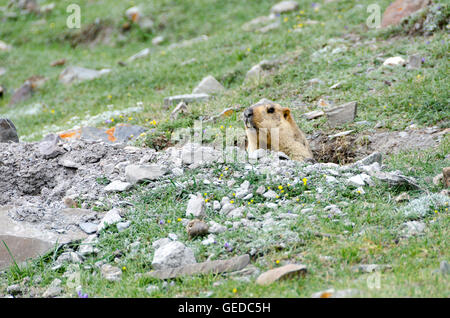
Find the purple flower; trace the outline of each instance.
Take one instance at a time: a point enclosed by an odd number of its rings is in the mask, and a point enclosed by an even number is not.
[[[312,4],[311,2],[311,7],[314,8],[317,6],[317,3],[313,2]]]
[[[360,67],[363,65],[360,63],[358,63],[357,66]]]
[[[227,241],[224,245],[225,248],[229,248],[230,246],[228,242]]]
[[[88,298],[88,294],[86,293],[84,294],[80,291],[78,291],[78,297],[81,298]]]
[[[426,44],[429,45],[430,43],[430,41],[426,41]]]
[[[161,225],[165,224],[164,223],[164,220],[160,220],[159,223]]]
[[[289,213],[289,214],[293,212],[290,210],[288,210],[287,213]]]
[[[441,40],[441,44],[444,45],[445,44],[445,40]]]
[[[424,63],[425,63],[425,59],[426,58],[422,57],[421,62]]]
[[[344,26],[345,29],[348,29],[348,26]]]

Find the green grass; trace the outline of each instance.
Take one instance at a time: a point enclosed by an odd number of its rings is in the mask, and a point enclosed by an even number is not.
[[[85,119],[112,110],[123,110],[120,116],[114,116],[114,122],[128,122],[154,129],[140,144],[156,147],[161,134],[169,137],[174,130],[190,126],[201,116],[216,115],[226,108],[238,105],[246,107],[264,97],[290,107],[299,125],[308,134],[317,130],[330,131],[324,120],[306,121],[300,114],[315,109],[318,99],[325,98],[337,104],[355,100],[359,103],[357,120],[384,121],[386,129],[401,130],[411,125],[449,127],[449,40],[447,31],[440,30],[429,36],[408,37],[366,27],[366,6],[374,1],[337,1],[322,5],[318,11],[312,10],[311,1],[303,1],[299,12],[284,14],[281,28],[265,34],[241,31],[241,25],[254,18],[266,14],[276,1],[168,1],[104,1],[100,3],[80,0],[83,27],[100,17],[114,29],[110,43],[93,46],[79,45],[73,48],[64,37],[80,31],[67,29],[65,7],[74,1],[57,1],[55,10],[45,17],[46,23],[36,24],[42,17],[24,15],[15,20],[7,20],[0,26],[0,39],[14,46],[11,52],[0,52],[0,67],[7,67],[7,74],[0,77],[0,83],[8,92],[0,102],[0,115],[13,119],[22,141],[37,141],[48,133],[68,130]],[[318,213],[327,205],[346,200],[351,226],[321,218],[315,223],[300,217],[289,229],[299,234],[302,241],[280,250],[269,244],[265,247],[265,255],[253,261],[262,271],[278,266],[275,262],[296,259],[307,265],[310,272],[302,279],[288,280],[266,287],[213,275],[174,280],[174,286],[163,287],[161,282],[134,275],[150,271],[152,256],[151,242],[170,233],[176,233],[182,241],[188,240],[184,228],[177,219],[183,217],[188,195],[195,192],[208,193],[210,200],[232,194],[226,190],[197,183],[181,190],[170,185],[162,191],[151,191],[144,186],[123,196],[133,198],[135,207],[126,214],[133,226],[121,233],[111,227],[100,236],[100,255],[87,259],[80,271],[83,290],[93,297],[173,297],[179,295],[196,298],[210,291],[214,297],[308,297],[314,292],[332,287],[336,289],[356,288],[362,297],[449,297],[448,276],[432,274],[442,260],[448,260],[448,211],[444,209],[425,219],[428,231],[426,235],[405,240],[399,238],[399,227],[406,220],[396,213],[400,205],[392,199],[405,190],[414,198],[424,194],[418,190],[389,188],[382,185],[369,188],[363,198],[341,186],[317,202],[314,184],[307,195],[301,187],[291,192],[292,197],[301,197],[298,204],[313,205]],[[386,158],[388,167],[418,178],[420,185],[433,193],[442,190],[429,180],[448,165],[449,140],[446,136],[437,150],[403,152]],[[214,75],[228,90],[205,104],[190,104],[190,115],[175,121],[168,120],[171,111],[162,108],[163,97],[190,92],[205,75]],[[44,289],[54,278],[62,278],[66,265],[56,271],[51,270],[51,257],[42,257],[19,270],[13,268],[2,277],[5,286],[29,276],[32,280],[41,277],[35,285]],[[206,248],[194,240],[197,260],[202,261],[213,253],[216,260],[246,252],[246,243],[253,234],[238,230],[223,235],[216,246]],[[68,64],[98,69],[111,67],[112,73],[95,80],[66,86],[57,81],[63,67],[51,67],[50,62],[66,57]],[[118,39],[124,11],[130,6],[141,3],[155,23],[153,32],[145,33],[135,28],[124,34],[125,40]],[[12,90],[18,88],[31,75],[43,75],[50,80],[30,98],[10,109],[8,105]],[[288,62],[275,69],[259,83],[242,85],[246,72],[263,59],[281,58],[291,56]],[[367,274],[354,274],[350,267],[360,263],[390,264],[394,269],[381,273],[381,289],[368,289]],[[118,266],[126,266],[121,283],[107,283],[93,264],[102,259],[113,264],[117,249],[121,254]],[[385,58],[398,55],[405,57],[417,53],[426,60],[420,69],[380,67]],[[209,35],[209,40],[186,48],[168,49],[169,44],[203,35]],[[151,55],[122,67],[117,64],[146,47],[151,47]],[[238,112],[210,126],[217,128],[223,125],[243,128]],[[131,254],[127,246],[139,238],[143,249],[136,255]],[[293,25],[316,19],[319,24],[302,26],[301,32],[293,32]],[[166,41],[157,48],[150,43],[156,35],[165,35]],[[161,290],[149,296],[144,289],[150,284],[161,286]],[[312,87],[308,82],[312,78],[322,79],[326,85]],[[201,177],[194,171],[174,183]],[[331,48],[328,53],[315,57],[314,53],[327,45]],[[223,247],[226,240],[235,242],[233,251],[229,252]],[[249,176],[252,185],[264,182],[261,176]],[[140,113],[126,111],[141,102],[143,109]],[[329,52],[344,44],[347,50],[334,55]],[[328,87],[341,81],[342,87],[334,91]],[[315,232],[331,234],[331,238],[314,236]],[[212,168],[219,175],[224,167],[219,165]],[[333,257],[332,261],[321,261],[320,255]],[[194,63],[181,66],[181,62],[196,58]],[[378,1],[383,10],[391,1]],[[102,127],[110,125],[101,121],[93,124]],[[0,6],[7,5],[7,0],[0,0]],[[66,290],[69,295],[77,295],[73,290]],[[99,183],[109,182],[106,175]],[[284,210],[297,208],[287,205]],[[230,166],[230,170],[243,168]]]

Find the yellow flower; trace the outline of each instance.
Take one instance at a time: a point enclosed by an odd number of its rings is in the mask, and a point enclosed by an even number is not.
[[[236,193],[231,194],[234,196],[236,196]]]
[[[296,201],[299,202],[299,198],[296,198]]]
[[[251,50],[251,48],[247,48],[247,51],[250,52]]]
[[[122,269],[124,271],[128,270],[127,269],[126,266],[123,266]]]
[[[276,262],[277,266],[280,262],[280,260],[276,260],[275,264]]]
[[[54,108],[53,110],[52,108],[51,113],[54,114],[55,112]]]
[[[222,174],[224,173],[220,174],[220,178],[221,177],[225,176]]]
[[[288,17],[285,17],[284,20],[284,22],[287,22],[288,21]]]
[[[227,167],[225,167],[226,172],[229,168]]]
[[[237,289],[235,287],[232,291],[233,293],[237,293]]]
[[[178,218],[177,221],[180,222],[183,220],[180,218]]]
[[[234,202],[234,200],[231,200],[230,203],[233,204]]]
[[[318,12],[319,10],[319,8],[317,7],[313,9],[315,10],[313,11]]]
[[[171,222],[170,218],[168,221],[167,219],[167,223],[171,223]]]
[[[302,180],[305,186],[307,185],[307,178],[303,178]]]
[[[255,201],[252,199],[249,201],[252,203]]]
[[[209,200],[207,197],[205,200],[205,202],[206,204]]]
[[[54,28],[55,27],[55,23],[53,22],[51,23],[50,24],[50,28]]]
[[[301,16],[303,14],[305,13],[304,10],[302,10],[299,12]]]
[[[280,193],[284,193],[284,190],[281,190]]]
[[[134,118],[131,117],[129,117],[128,120],[130,121]]]
[[[282,190],[283,188],[284,187],[280,185],[279,184],[278,189]]]
[[[276,196],[277,200],[279,197],[277,194]]]
[[[111,122],[114,122],[114,118],[111,118]]]
[[[303,24],[301,23],[297,25],[299,26],[297,27],[302,28],[303,26]]]

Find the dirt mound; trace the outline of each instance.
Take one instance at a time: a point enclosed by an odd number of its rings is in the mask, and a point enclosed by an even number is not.
[[[409,17],[404,19],[400,24],[400,26],[404,31],[408,35],[412,36],[423,35],[428,36],[433,34],[438,30],[443,30],[450,22],[450,6],[447,4],[435,4],[418,11]]]

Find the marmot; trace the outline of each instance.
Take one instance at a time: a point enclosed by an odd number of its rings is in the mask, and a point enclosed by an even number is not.
[[[307,159],[313,159],[313,155],[304,133],[299,129],[292,116],[290,109],[266,99],[262,100],[248,108],[244,112],[244,120],[246,133],[248,142],[247,147],[248,152],[252,152],[260,148],[283,152],[293,160],[304,161]]]

